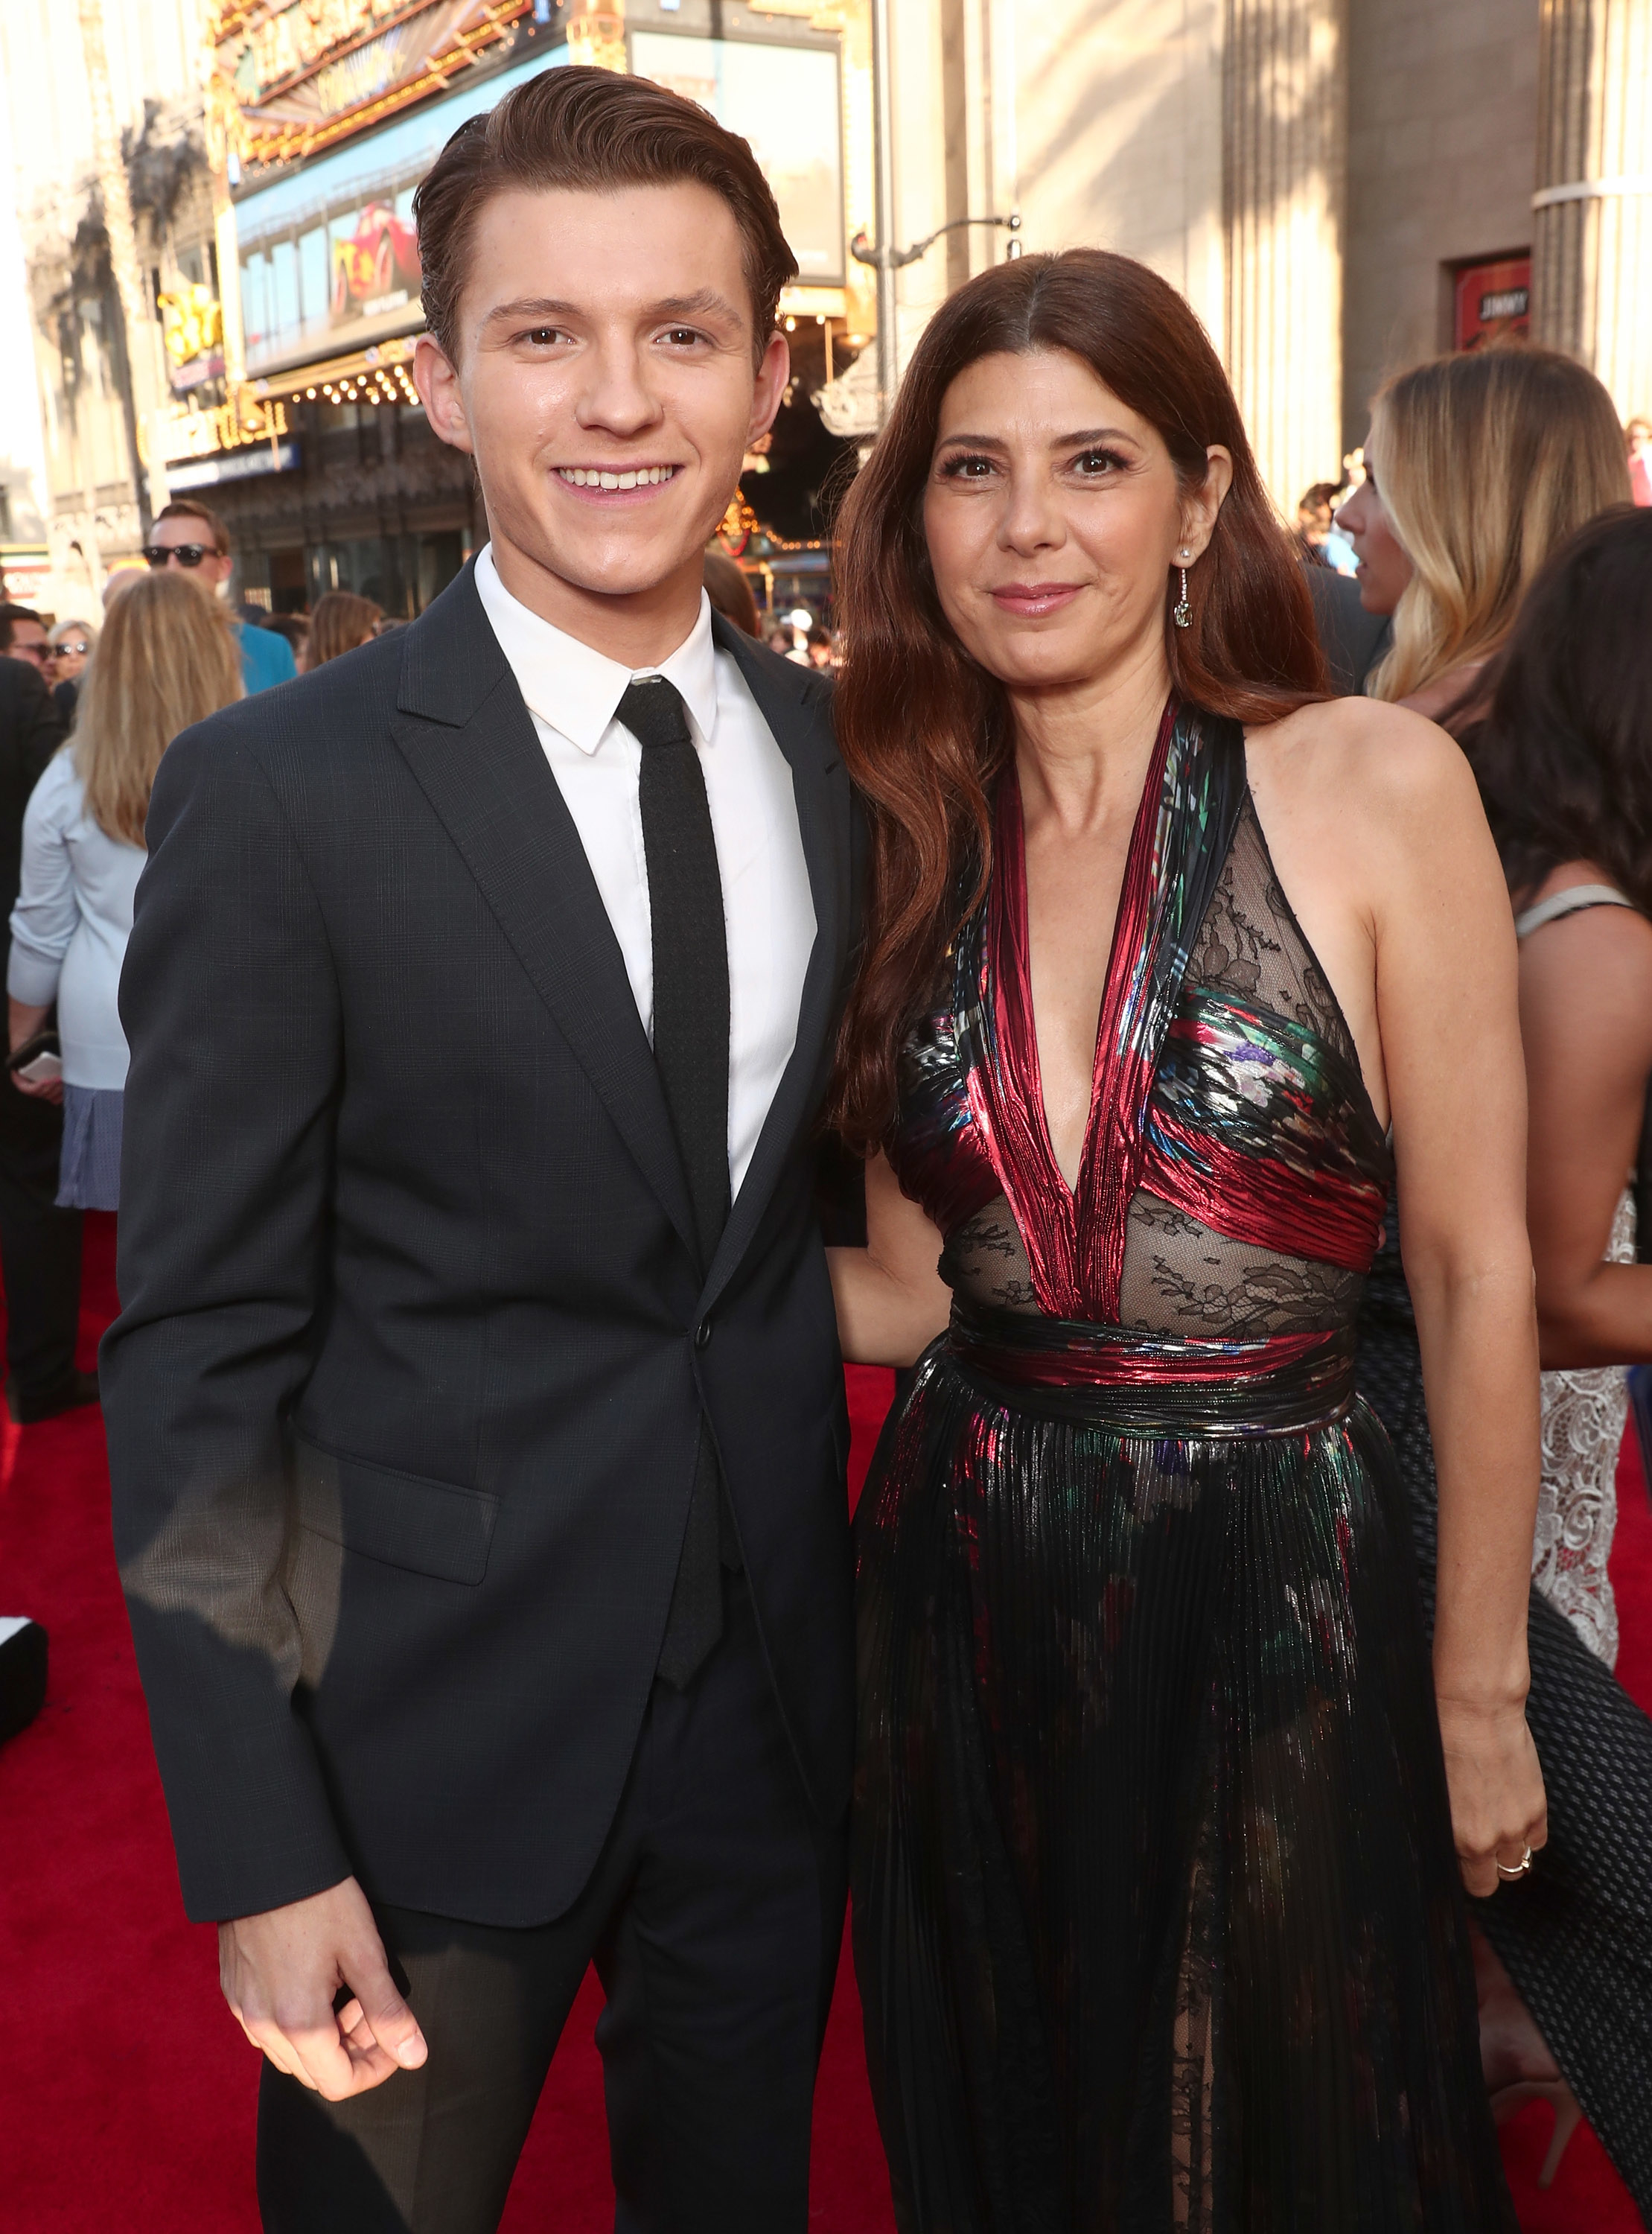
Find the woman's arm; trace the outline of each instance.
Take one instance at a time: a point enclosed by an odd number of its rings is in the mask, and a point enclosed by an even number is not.
[[[924,1212],[903,1194],[886,1159],[880,1154],[868,1162],[865,1176],[867,1247],[831,1248],[826,1252],[834,1290],[841,1349],[848,1362],[891,1366],[910,1366],[948,1323],[952,1295],[936,1271],[944,1240]]]
[[[1542,1362],[1547,1368],[1652,1361],[1652,1265],[1603,1263],[1615,1215],[1639,1151],[1652,1060],[1652,923],[1627,909],[1601,905],[1558,920],[1533,932],[1519,950],[1520,1013],[1531,1111],[1526,1209],[1534,1261]],[[1544,892],[1578,883],[1610,881],[1598,869],[1579,863],[1550,878]]]
[[[57,761],[51,762],[37,784],[26,807],[23,829],[20,893],[10,922],[10,941],[8,976],[10,1050],[15,1051],[42,1029],[56,998],[62,963],[81,919],[58,804],[65,786]],[[11,1083],[17,1090],[34,1098],[61,1102],[61,1080],[29,1082],[12,1074]]]
[[[1439,1558],[1433,1670],[1458,1853],[1471,1892],[1495,1891],[1497,1858],[1513,1864],[1547,1836],[1543,1782],[1523,1709],[1529,1682],[1525,1618],[1539,1470],[1538,1360],[1531,1257],[1525,1222],[1525,1108],[1512,920],[1502,874],[1466,761],[1440,734],[1407,722],[1360,772],[1365,872],[1375,954],[1378,1021],[1393,1120],[1402,1254],[1414,1306],[1439,1483]]]

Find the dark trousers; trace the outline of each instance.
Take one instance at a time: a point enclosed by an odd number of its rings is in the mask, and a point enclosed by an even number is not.
[[[840,1945],[846,1892],[844,1826],[821,1827],[807,1807],[770,1684],[743,1577],[728,1577],[725,1635],[684,1692],[656,1682],[616,1819],[595,1871],[574,1908],[552,1923],[523,1930],[478,1926],[389,1907],[377,1911],[380,1926],[430,2048],[426,2067],[336,2106],[264,2065],[258,2108],[258,2185],[265,2234],[483,2234],[497,2225],[552,2053],[589,1962],[595,1960],[608,2000],[598,2026],[620,2234],[806,2234],[811,2114],[815,2072]]]
[[[24,1402],[49,1401],[70,1382],[74,1374],[82,1278],[82,1221],[80,1212],[56,1208],[62,1125],[61,1108],[19,1092],[8,1077],[0,1077],[0,1277],[3,1277],[7,1317],[6,1365],[16,1396]]]

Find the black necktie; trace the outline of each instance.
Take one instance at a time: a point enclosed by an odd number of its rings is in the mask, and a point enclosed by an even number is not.
[[[669,680],[657,676],[630,683],[619,703],[617,717],[643,745],[638,791],[651,916],[654,1054],[689,1183],[704,1274],[721,1237],[729,1207],[728,1147],[729,997],[726,931],[719,868],[702,772],[681,696]],[[657,1672],[680,1689],[690,1680],[716,1643],[722,1627],[720,1489],[715,1452],[702,1419],[689,1512]]]

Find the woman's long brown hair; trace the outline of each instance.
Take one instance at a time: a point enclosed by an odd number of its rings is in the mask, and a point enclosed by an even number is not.
[[[1160,433],[1184,488],[1204,483],[1208,445],[1224,445],[1233,456],[1233,480],[1206,552],[1188,574],[1192,623],[1185,631],[1171,624],[1179,577],[1167,576],[1164,630],[1172,689],[1181,701],[1250,723],[1275,720],[1326,691],[1326,674],[1302,568],[1260,480],[1232,392],[1206,334],[1184,298],[1146,266],[1115,252],[1076,250],[1003,264],[980,275],[947,299],[924,332],[877,447],[846,497],[839,524],[836,592],[848,651],[835,693],[835,728],[845,762],[864,800],[871,833],[870,889],[862,960],[840,1035],[832,1120],[849,1143],[867,1152],[885,1140],[894,1116],[898,1043],[930,993],[950,938],[983,891],[989,869],[992,787],[1014,750],[1010,708],[1002,687],[968,656],[942,614],[926,547],[921,513],[944,395],[962,371],[988,355],[1061,349],[1081,359],[1109,390]]]

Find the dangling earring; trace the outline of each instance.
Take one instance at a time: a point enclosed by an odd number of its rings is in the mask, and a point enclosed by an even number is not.
[[[1181,586],[1180,599],[1172,610],[1172,620],[1178,629],[1185,630],[1191,626],[1192,615],[1188,595],[1188,578],[1185,565],[1179,567]],[[1179,553],[1179,557],[1186,557],[1185,550]]]

